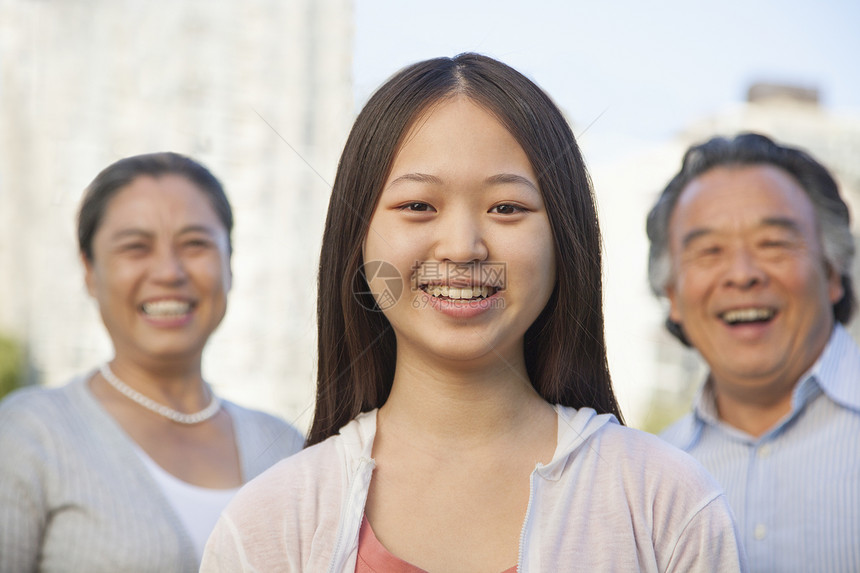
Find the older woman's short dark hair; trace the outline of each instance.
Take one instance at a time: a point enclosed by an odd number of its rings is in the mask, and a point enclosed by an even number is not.
[[[732,138],[716,137],[688,149],[683,158],[681,169],[671,180],[662,192],[647,218],[647,233],[650,241],[649,262],[649,281],[652,291],[658,296],[665,296],[666,288],[672,278],[672,265],[669,250],[669,221],[678,199],[689,183],[711,169],[719,166],[744,165],[771,165],[781,168],[795,178],[808,195],[814,207],[826,261],[832,270],[840,275],[844,293],[843,297],[833,305],[834,319],[843,324],[848,322],[853,314],[856,304],[851,275],[851,270],[854,253],[854,244],[850,229],[850,217],[848,208],[839,193],[837,184],[826,168],[803,150],[778,144],[765,136],[753,133],[744,133]],[[690,346],[680,325],[667,318],[666,325],[669,331],[685,344]]]
[[[93,260],[92,241],[100,225],[108,204],[117,193],[140,176],[160,177],[166,175],[176,175],[184,177],[197,186],[209,199],[217,215],[227,232],[228,246],[232,251],[231,234],[233,226],[233,213],[221,183],[206,167],[191,158],[172,152],[161,152],[133,156],[121,159],[103,169],[89,185],[85,191],[78,214],[78,240],[80,253],[89,260]]]

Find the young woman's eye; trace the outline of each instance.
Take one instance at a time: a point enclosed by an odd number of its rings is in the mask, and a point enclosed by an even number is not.
[[[489,212],[492,213],[504,215],[510,215],[519,213],[525,210],[521,207],[516,205],[510,204],[501,204],[495,206],[491,208]]]
[[[432,206],[426,203],[422,202],[412,202],[406,204],[401,207],[401,210],[413,212],[429,212],[434,210]]]

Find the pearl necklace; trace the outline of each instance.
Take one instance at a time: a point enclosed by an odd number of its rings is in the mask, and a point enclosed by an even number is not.
[[[138,392],[126,384],[113,373],[106,362],[100,368],[100,372],[107,382],[118,391],[136,403],[164,417],[181,424],[191,425],[200,423],[213,417],[220,409],[222,401],[210,390],[212,397],[211,402],[204,409],[192,414],[185,414],[155,401]]]

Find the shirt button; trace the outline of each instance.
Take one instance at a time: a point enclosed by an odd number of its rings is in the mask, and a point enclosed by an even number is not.
[[[771,448],[769,444],[765,444],[758,448],[757,455],[759,458],[764,459],[769,456],[771,452]]]
[[[756,540],[761,540],[765,538],[767,531],[766,526],[762,524],[757,524],[754,530],[754,536]]]

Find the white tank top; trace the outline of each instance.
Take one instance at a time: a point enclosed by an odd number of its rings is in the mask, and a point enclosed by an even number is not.
[[[202,558],[204,546],[222,511],[240,488],[222,489],[205,488],[188,483],[172,475],[155,462],[145,451],[135,444],[135,450],[160,487],[192,539],[199,562]]]

